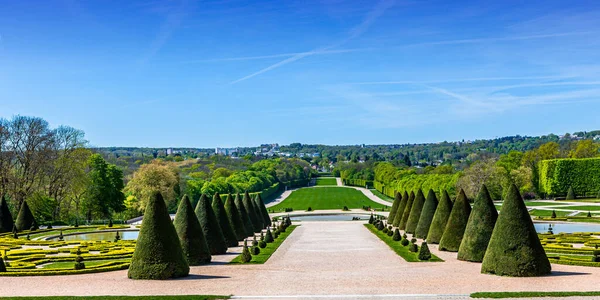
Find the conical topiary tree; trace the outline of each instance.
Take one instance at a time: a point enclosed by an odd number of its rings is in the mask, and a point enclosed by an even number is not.
[[[23,201],[23,202],[19,211],[15,224],[18,231],[29,230],[30,230],[35,221],[34,217],[27,203],[27,201]]]
[[[551,217],[552,219],[553,217],[553,219],[557,217],[555,210],[552,210]]]
[[[513,184],[510,188],[503,204],[502,209],[495,226],[483,260],[481,272],[505,276],[526,277],[546,275],[551,273],[551,266],[539,239],[530,216],[517,187]]]
[[[224,205],[219,193],[215,193],[213,197],[212,206],[214,212],[217,218],[220,227],[228,247],[236,247],[239,245],[236,234],[230,222],[224,207]]]
[[[0,233],[12,232],[11,231],[14,225],[14,222],[4,195],[2,195],[2,197],[0,201]]]
[[[566,200],[575,200],[576,198],[576,196],[574,192],[572,187],[569,187],[566,198]]]
[[[132,279],[167,279],[187,276],[189,273],[189,266],[183,252],[182,247],[175,228],[171,220],[165,203],[161,194],[156,191],[149,200],[146,206],[143,221],[131,262],[128,273],[128,277]]]
[[[415,233],[416,238],[426,239],[435,213],[438,205],[438,201],[434,191],[430,189],[427,197],[422,209],[420,218]]]
[[[397,210],[396,216],[392,225],[395,227],[399,227],[401,222],[406,205],[408,201],[409,196],[407,192],[405,190],[402,194],[402,197]]]
[[[460,260],[476,262],[482,262],[498,216],[498,214],[490,195],[486,185],[483,185],[480,190],[478,195],[475,200],[473,208],[470,214],[463,238],[458,251],[458,259]]]
[[[395,192],[395,198],[394,200],[388,216],[388,222],[389,224],[393,224],[401,201],[401,195],[399,192]]]
[[[189,199],[185,194],[181,200],[173,223],[182,246],[183,253],[187,260],[189,265],[192,266],[200,265],[210,263],[211,259],[211,255],[203,231]]]
[[[266,227],[271,226],[272,222],[267,209],[265,205],[260,192],[255,196],[254,200],[259,208],[260,211],[263,218],[263,223],[264,227]]]
[[[259,205],[258,204],[255,200],[256,197],[254,197],[250,196],[250,200],[257,217],[258,222],[260,223],[261,229],[261,230],[266,227],[264,223],[264,218],[262,214],[262,212]]]
[[[458,252],[471,211],[470,203],[463,190],[461,189],[453,205],[453,207],[449,217],[442,237],[439,244],[439,249],[443,251]]]
[[[246,236],[252,236],[254,233],[254,228],[249,215],[243,203],[242,196],[238,193],[235,198],[235,205],[237,208],[243,223],[244,223],[244,227],[246,231]]]
[[[238,209],[235,204],[235,200],[233,198],[233,194],[229,194],[226,201],[224,207],[226,212],[230,223],[235,233],[236,237],[238,241],[243,241],[247,237],[246,230]]]
[[[261,231],[263,227],[262,228],[262,223],[254,209],[253,201],[251,199],[248,192],[246,191],[243,197],[242,202],[248,214],[250,220],[252,224],[252,228],[254,233],[257,233]]]
[[[207,242],[211,255],[225,254],[227,250],[227,245],[219,223],[211,205],[211,200],[203,193],[197,204],[195,211]]]
[[[425,202],[425,198],[423,193],[421,189],[419,189],[413,202],[409,217],[406,226],[406,232],[409,233],[414,234],[419,221],[420,216]]]
[[[405,230],[407,222],[409,218],[410,212],[415,198],[415,194],[412,190],[411,192],[405,206],[403,214],[402,219],[400,222],[399,227],[400,230]]]
[[[0,272],[5,272],[7,271],[6,268],[4,261],[1,255],[0,256]]]
[[[419,248],[419,249],[418,259],[423,261],[430,260],[431,258],[431,253],[428,247],[427,242],[423,242]]]

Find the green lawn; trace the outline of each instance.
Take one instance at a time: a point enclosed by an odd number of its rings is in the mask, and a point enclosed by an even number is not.
[[[383,205],[372,201],[366,197],[363,193],[353,188],[341,187],[320,187],[318,188],[303,188],[295,191],[285,200],[279,204],[268,209],[277,212],[289,207],[295,210],[306,211],[310,206],[313,210],[336,209],[342,210],[345,205],[350,209],[357,208],[361,208],[364,206],[369,206],[380,209]]]
[[[280,234],[272,243],[268,243],[265,249],[261,248],[261,252],[257,255],[253,255],[251,260],[248,264],[264,264],[270,257],[279,247],[285,240],[294,230],[299,225],[290,225],[284,233]],[[239,255],[230,262],[230,264],[241,264],[241,255]]]
[[[73,269],[74,267],[74,261],[70,261],[66,262],[55,262],[47,264],[42,267],[44,269]],[[84,260],[86,267],[91,267],[115,261],[122,262],[128,262],[132,260],[130,259],[120,259],[118,260],[98,260],[86,261]]]
[[[375,189],[370,189],[371,192],[375,195],[381,199],[389,202],[393,202],[394,200],[394,199],[384,194]]]
[[[537,206],[553,206],[566,205],[569,203],[553,202],[547,202],[529,201],[525,201],[526,206],[530,207]]]
[[[535,209],[531,211],[530,210],[529,214],[533,216],[544,217],[550,217],[552,214],[552,210],[547,210]],[[557,217],[566,216],[572,212],[564,211],[555,211]]]
[[[177,295],[173,296],[47,296],[25,297],[0,297],[0,299],[13,300],[34,300],[38,299],[51,300],[68,300],[91,299],[95,299],[99,300],[103,299],[122,300],[154,299],[165,300],[208,300],[225,299],[229,299],[230,296],[202,295]]]
[[[412,252],[409,251],[408,246],[404,246],[398,241],[394,241],[391,237],[375,228],[375,226],[371,224],[365,224],[364,226],[368,229],[378,237],[384,242],[394,251],[405,260],[408,262],[443,262],[443,260],[436,256],[432,252],[431,259],[427,261],[422,261],[418,259],[418,253]]]
[[[336,186],[337,184],[336,178],[332,178],[321,177],[317,178],[316,179],[316,185],[319,186]]]
[[[564,209],[574,210],[583,211],[600,211],[600,206],[595,206],[589,205],[587,206],[572,206],[564,207]]]
[[[473,293],[469,296],[472,298],[521,298],[544,297],[562,297],[585,296],[600,296],[600,292],[539,292],[534,291],[530,292],[481,292]]]

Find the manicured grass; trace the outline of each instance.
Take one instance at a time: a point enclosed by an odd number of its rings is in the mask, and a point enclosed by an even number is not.
[[[124,300],[152,299],[169,300],[207,300],[226,299],[230,299],[230,296],[204,295],[176,295],[164,296],[155,295],[151,296],[47,296],[25,297],[0,297],[0,299],[7,300],[33,300],[37,299],[52,300],[68,300],[91,299],[96,299],[101,300],[101,299]]]
[[[375,228],[375,226],[371,224],[365,224],[364,226],[368,229],[378,237],[384,242],[401,257],[408,262],[443,262],[443,260],[436,256],[432,252],[431,259],[427,261],[423,261],[418,259],[418,253],[410,252],[408,246],[404,246],[398,241],[394,241],[391,237]]]
[[[252,256],[252,260],[247,264],[264,264],[279,247],[285,240],[294,230],[294,229],[300,225],[292,225],[287,228],[285,232],[280,234],[272,243],[268,243],[266,247],[260,249],[260,254]],[[242,264],[241,259],[241,255],[239,255],[230,262],[230,264]]]
[[[550,217],[552,214],[552,210],[547,210],[535,209],[531,211],[530,210],[529,214],[533,216],[544,217]],[[555,211],[556,215],[556,216],[560,217],[561,216],[566,216],[572,212],[564,211]]]
[[[600,296],[600,292],[592,291],[594,292],[539,292],[534,291],[530,292],[481,292],[473,293],[469,296],[472,298],[520,298],[543,297],[562,297],[585,296]]]
[[[319,177],[320,178],[316,178],[316,185],[319,186],[337,186],[337,182],[335,178],[331,178]]]
[[[74,261],[70,261],[66,262],[55,262],[47,264],[42,267],[44,269],[73,269],[74,267]],[[91,267],[115,261],[122,262],[129,262],[132,260],[130,259],[121,259],[119,260],[102,260],[88,261],[84,261],[86,267]]]
[[[539,206],[555,206],[566,205],[569,203],[553,202],[547,202],[529,201],[525,201],[526,206],[530,207]]]
[[[285,200],[279,204],[268,209],[277,212],[289,208],[296,210],[305,211],[310,207],[314,210],[335,209],[342,210],[345,205],[350,209],[357,208],[361,208],[364,206],[370,206],[378,209],[384,206],[383,205],[372,201],[366,197],[363,193],[353,188],[341,187],[320,187],[318,188],[303,188],[295,191]]]
[[[595,206],[589,205],[587,206],[572,206],[564,207],[564,209],[574,210],[583,211],[600,211],[600,206]]]
[[[381,199],[389,202],[393,202],[394,200],[394,199],[384,194],[375,189],[370,189],[371,192],[375,195]]]

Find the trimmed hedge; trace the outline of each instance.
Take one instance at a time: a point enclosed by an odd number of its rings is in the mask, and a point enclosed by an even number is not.
[[[438,205],[438,201],[434,191],[430,188],[427,198],[423,207],[415,233],[416,238],[426,239],[435,213]]]
[[[397,210],[397,215],[394,220],[393,225],[395,227],[399,227],[401,222],[406,205],[408,201],[409,196],[407,192],[405,190],[402,194],[402,196],[401,201]]]
[[[396,192],[395,194],[395,198],[394,200],[388,216],[388,223],[393,224],[395,219],[394,219],[397,213],[401,200],[401,196],[399,192]]]
[[[365,187],[367,188],[375,186],[372,180],[356,179],[342,179],[344,185],[351,186]]]
[[[264,227],[267,227],[272,225],[271,219],[269,216],[269,214],[261,195],[257,194],[254,198],[254,200],[259,208],[260,212],[263,217],[263,223]]]
[[[414,191],[411,191],[411,192],[405,206],[401,221],[400,220],[399,229],[401,230],[405,230],[406,226],[415,197]]]
[[[435,244],[439,244],[442,237],[449,217],[452,210],[453,204],[447,192],[443,190],[442,196],[439,202],[436,210],[428,233],[427,238],[428,243]]]
[[[444,251],[456,252],[458,251],[463,238],[464,234],[471,210],[470,203],[463,190],[461,189],[453,205],[453,207],[449,217],[442,237],[439,244],[439,250]]]
[[[144,218],[128,273],[128,277],[132,279],[156,279],[161,280],[188,276],[189,272],[189,266],[184,254],[175,228],[171,220],[165,203],[162,196],[159,192],[155,192],[146,206]]]
[[[235,200],[233,199],[233,195],[230,194],[227,198],[224,206],[227,216],[232,227],[235,233],[236,237],[238,241],[243,241],[247,236],[246,230],[238,209],[235,204]]]
[[[571,186],[575,194],[583,195],[587,192],[595,192],[600,190],[600,158],[586,158],[584,159],[562,159],[544,160],[539,162],[539,179],[541,191],[550,196],[561,196],[566,195]]]
[[[253,202],[248,192],[245,192],[245,193],[243,197],[242,202],[247,213],[252,224],[252,228],[254,233],[260,233],[263,227],[262,220],[259,216],[255,210]]]
[[[2,195],[0,202],[0,233],[2,233],[11,232],[13,228],[14,224],[13,218],[11,213],[9,209],[4,195]]]
[[[463,238],[458,253],[458,259],[460,260],[476,262],[482,262],[498,216],[497,210],[486,186],[483,185],[479,192],[474,204],[473,209],[469,217]]]
[[[228,217],[222,200],[218,192],[214,194],[212,204],[212,208],[216,216],[224,238],[226,243],[228,247],[236,247],[239,245],[235,231],[232,227]]]
[[[200,265],[210,263],[211,259],[211,255],[202,228],[194,211],[190,201],[187,195],[184,195],[180,203],[175,217],[173,223],[182,246],[182,251],[190,266]]]
[[[542,246],[524,202],[517,188],[513,183],[509,190],[505,201],[503,202],[502,209],[495,226],[486,252],[482,264],[481,272],[505,276],[525,277],[546,275],[551,273],[551,265]]]
[[[254,233],[253,225],[243,203],[241,195],[238,193],[235,198],[234,204],[238,210],[241,219],[244,224],[244,228],[246,231],[245,237],[253,235]]]
[[[418,224],[425,201],[425,196],[420,188],[417,192],[414,202],[413,202],[409,217],[406,226],[406,233],[414,234]]]
[[[209,198],[203,193],[197,204],[195,211],[208,245],[211,255],[225,254],[227,250],[227,245],[216,215],[213,210]]]
[[[69,275],[84,274],[104,272],[112,271],[123,270],[130,268],[130,263],[121,263],[119,264],[101,267],[89,268],[77,270],[69,269],[54,269],[30,271],[14,271],[0,272],[0,276],[41,276],[64,275]]]
[[[27,203],[27,201],[23,201],[23,202],[19,211],[16,222],[15,223],[16,229],[19,231],[29,230],[35,223],[35,219]]]

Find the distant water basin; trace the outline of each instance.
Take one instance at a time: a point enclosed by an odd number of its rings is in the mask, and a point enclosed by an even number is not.
[[[313,215],[290,216],[292,221],[352,221],[353,218],[359,218],[362,220],[368,220],[370,216],[365,214],[324,214],[320,215],[317,214]]]
[[[117,232],[95,232],[93,233],[81,233],[73,235],[64,235],[64,241],[114,241]],[[119,231],[119,235],[122,240],[137,240],[140,231]],[[58,237],[51,239],[54,240],[58,240]]]
[[[554,234],[563,233],[586,232],[600,232],[600,224],[596,225],[597,224],[588,224],[566,223],[534,223],[535,228],[538,233],[548,233],[549,225],[552,224],[552,230]]]

